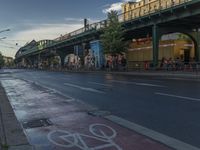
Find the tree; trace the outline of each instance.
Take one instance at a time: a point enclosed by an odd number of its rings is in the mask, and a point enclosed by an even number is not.
[[[124,32],[124,30],[121,23],[119,22],[117,13],[116,11],[112,11],[108,13],[107,27],[103,30],[103,34],[101,36],[101,40],[104,51],[104,54],[111,54],[113,56],[119,54],[121,54],[126,51],[127,47],[127,46],[126,42],[122,41],[124,40],[123,36]]]
[[[0,51],[0,67],[1,69],[4,65],[4,59],[2,54],[1,53]]]
[[[181,40],[191,40],[189,36],[185,35],[186,34],[179,33],[178,36],[178,38],[176,39]]]

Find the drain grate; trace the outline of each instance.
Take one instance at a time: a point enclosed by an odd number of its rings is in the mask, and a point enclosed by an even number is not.
[[[27,122],[23,122],[23,128],[27,129],[34,128],[44,127],[54,125],[52,123],[49,119],[43,118],[42,119],[32,120]]]
[[[99,117],[103,117],[107,116],[111,114],[109,111],[95,110],[93,111],[89,111],[88,114],[94,116]]]

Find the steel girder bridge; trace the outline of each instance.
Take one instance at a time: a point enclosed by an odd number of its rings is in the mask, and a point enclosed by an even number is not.
[[[178,0],[171,5],[167,5],[163,7],[161,4],[161,0],[154,1],[155,4],[159,2],[159,4],[155,10],[146,12],[146,14],[139,13],[138,16],[134,16],[132,10],[119,15],[119,20],[125,28],[125,39],[130,40],[134,38],[142,38],[148,35],[152,36],[153,54],[153,62],[154,66],[158,66],[159,46],[159,41],[162,35],[166,34],[179,32],[187,35],[193,40],[195,47],[195,57],[196,61],[200,61],[200,29],[199,31],[200,23],[200,0]],[[26,59],[30,62],[32,62],[39,57],[48,57],[51,55],[59,55],[61,59],[61,63],[63,66],[65,57],[68,53],[73,53],[73,47],[76,45],[85,45],[89,42],[93,40],[99,39],[100,35],[102,31],[108,24],[107,19],[99,22],[88,25],[83,28],[77,30],[56,39],[52,42],[43,42],[42,48],[37,46],[35,46],[24,51],[19,50],[16,54],[16,62],[20,62],[22,59]],[[139,12],[141,12],[143,8],[141,6]]]

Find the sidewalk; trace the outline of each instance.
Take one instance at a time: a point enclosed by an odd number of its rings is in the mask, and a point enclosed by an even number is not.
[[[117,124],[102,116],[102,113],[93,113],[98,112],[97,110],[69,97],[63,96],[54,90],[48,89],[37,84],[15,78],[15,80],[6,78],[1,82],[9,96],[9,99],[17,117],[19,122],[23,127],[24,132],[29,140],[30,144],[34,146],[34,150],[87,150],[91,149],[106,150],[172,150],[171,148],[152,139],[142,135],[134,131]],[[4,125],[6,128],[6,136],[8,145],[13,144],[18,145],[22,144],[29,146],[27,141],[19,128],[18,129],[19,133],[14,134],[11,132],[15,126],[20,127],[16,119],[12,118],[12,122],[5,121]],[[1,110],[6,113],[9,108],[9,115],[14,115],[11,106],[8,107],[8,101],[5,97],[5,94],[1,87],[1,92],[4,97],[4,101],[7,105],[7,109]],[[110,114],[107,114],[107,118],[109,118]],[[25,149],[23,150],[28,150],[29,147]]]
[[[0,150],[30,150],[32,149],[28,142],[26,137],[22,129],[20,124],[18,122],[11,106],[3,89],[0,82]]]
[[[59,71],[53,70],[55,71],[49,70],[38,70],[41,71],[60,72],[79,73],[98,73],[105,74],[110,73],[108,74],[124,75],[141,76],[157,76],[166,77],[183,78],[196,79],[200,79],[200,71],[176,71],[158,70],[145,70],[127,71],[108,71],[102,70],[104,71],[98,70],[91,71],[83,70],[65,70]],[[7,69],[5,70],[0,70],[0,74],[9,74],[13,72],[15,73],[23,71],[37,71],[35,68],[34,70],[28,69]]]
[[[168,77],[187,78],[200,79],[200,71],[196,72],[182,71],[168,71],[158,70],[152,71],[154,70],[149,70],[143,71],[145,70],[129,71],[88,71],[80,70],[82,71],[77,70],[79,71],[73,70],[67,70],[62,72],[79,73],[100,73],[104,74],[106,73],[120,75],[124,75],[141,76],[155,76]]]
[[[170,77],[174,77],[189,78],[199,78],[200,80],[200,71],[198,72],[194,72],[178,71],[131,71],[127,72],[110,72],[114,74],[130,75],[134,75],[149,76],[155,76]]]

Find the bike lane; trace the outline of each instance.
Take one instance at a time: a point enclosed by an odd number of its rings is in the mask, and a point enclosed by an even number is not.
[[[97,117],[89,116],[85,113],[75,113],[64,116],[51,119],[51,120],[54,125],[55,126],[51,126],[43,128],[39,128],[29,129],[25,131],[30,138],[30,142],[38,148],[39,147],[43,149],[55,149],[84,150],[95,150],[99,149],[104,150],[159,150],[171,150],[167,147],[135,132],[129,130],[113,123],[104,119]]]
[[[90,115],[87,113],[90,108],[84,104],[71,98],[67,98],[57,93],[56,91],[45,88],[33,83],[18,79],[8,79],[3,80],[2,84],[4,87],[16,116],[18,120],[21,124],[28,139],[31,145],[33,145],[36,150],[106,150],[168,150],[172,149],[145,136],[139,134],[133,131],[122,127],[112,122],[101,117],[95,116]]]

